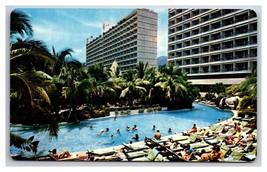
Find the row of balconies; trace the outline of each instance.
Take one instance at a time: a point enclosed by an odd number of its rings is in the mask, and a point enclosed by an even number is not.
[[[185,20],[193,17],[205,12],[211,10],[209,9],[192,9],[192,10],[187,13],[189,14],[184,14],[186,15],[182,16],[182,20]],[[171,18],[175,16],[179,16],[184,12],[188,10],[189,9],[175,9],[170,11],[169,10],[168,16],[169,14],[169,18]]]
[[[215,51],[228,49],[240,47],[246,46],[253,45],[257,44],[257,37],[251,37],[251,39],[249,40],[245,38],[240,39],[236,40],[232,40],[225,42],[220,42],[207,45],[199,47],[192,48],[190,49],[185,49],[193,45],[197,45],[193,42],[186,42],[182,44],[173,45],[169,46],[168,51],[172,52],[170,51],[176,50],[184,55],[189,55],[194,54],[205,53]],[[181,49],[186,48],[183,50]]]
[[[226,9],[229,11],[225,12],[223,11],[225,10],[216,10],[216,11],[201,17],[195,18],[187,21],[187,19],[188,19],[196,16],[192,15],[194,16],[190,16],[190,13],[184,15],[180,17],[178,17],[171,19],[169,17],[169,27],[175,26],[177,27],[182,26],[181,30],[182,29],[185,29],[205,22],[211,20],[215,19],[235,11],[238,11],[236,10],[232,10]],[[250,10],[245,10],[247,11],[244,11],[239,14],[234,14],[236,15],[231,17],[233,18],[223,20],[223,25],[227,26],[228,25],[233,23],[234,22],[239,22],[252,18],[256,17],[256,13],[254,11]]]
[[[121,71],[123,71],[131,69],[135,69],[136,65],[137,64],[132,64],[134,65],[125,66],[121,66]]]
[[[225,62],[225,61],[242,59],[243,61],[246,58],[252,58],[257,56],[251,56],[247,55],[245,56],[231,56],[217,57],[213,57],[211,58],[207,57],[203,57],[191,59],[186,59],[177,61],[177,63],[179,62],[178,66],[179,65],[184,65],[201,64],[205,63],[220,62]],[[169,59],[171,59],[170,57]]]
[[[253,32],[257,31],[257,23],[250,23],[250,24],[226,30],[215,32],[217,33],[212,33],[208,35],[204,35],[201,37],[202,41],[206,42],[207,41],[213,40],[230,37],[236,35],[244,34]],[[177,41],[197,35],[202,33],[200,32],[201,28],[199,28],[186,32],[182,33],[177,35],[169,36],[169,42],[172,42]],[[196,37],[197,39],[199,38],[197,37]],[[193,37],[192,39],[194,39]]]
[[[121,34],[121,36],[119,37],[115,37],[117,38],[107,40],[105,39],[104,38],[103,43],[102,45],[108,48],[108,46],[112,46],[116,45],[116,44],[121,42],[122,41],[126,40],[127,39],[132,39],[130,38],[134,35],[137,35],[137,29],[136,29],[132,31],[127,33],[128,34]]]
[[[104,56],[104,61],[111,60],[117,59],[115,60],[120,61],[121,61],[129,59],[136,57],[137,57],[137,53],[135,51],[135,53],[124,55],[126,56],[117,56],[113,55],[105,57]]]
[[[133,52],[136,52],[137,51],[137,47],[132,47],[127,49],[122,49],[121,51],[117,51],[113,50],[114,51],[110,51],[107,53],[103,53],[102,51],[101,56],[101,58],[98,54],[100,53],[96,54],[89,54],[86,56],[91,57],[87,59],[92,60],[96,59],[97,56],[97,59],[102,59],[111,58],[113,59],[120,56],[124,56],[128,55]]]
[[[210,31],[223,27],[227,26],[244,21],[245,21],[251,18],[255,18],[253,17],[245,16],[241,18],[236,19],[233,15],[232,18],[222,19],[224,20],[218,21],[213,22],[215,23],[210,23],[207,25],[201,26],[198,30],[198,28],[196,29],[197,31],[195,34],[203,33],[209,31]],[[194,23],[195,24],[186,23],[175,27],[169,27],[169,35],[171,35],[171,34],[185,30],[187,30],[191,27],[195,26],[201,23],[201,22],[194,21]],[[193,30],[195,30],[194,29],[190,29]],[[192,23],[193,21],[191,22]]]
[[[228,64],[214,65],[205,66],[191,67],[183,67],[181,66],[177,63],[175,64],[179,66],[181,71],[186,72],[189,74],[213,73],[222,72],[235,72],[246,71],[251,70],[249,66],[248,67],[248,62],[243,63]],[[174,62],[170,62],[174,64],[176,63]]]
[[[219,42],[217,43],[213,41],[223,38],[219,35],[217,34],[213,34],[215,35],[209,36],[210,35],[203,37],[194,39],[186,41],[180,43],[174,44],[169,45],[169,50],[173,50],[177,49],[184,48],[195,45],[204,43],[209,43],[212,47],[212,45],[219,44],[221,43],[223,47],[228,45],[230,44],[234,45],[232,46],[233,48],[235,44],[238,45],[242,43],[245,44],[256,44],[257,42],[257,36],[255,35],[245,35],[238,37],[237,36],[239,35],[236,35],[235,39],[222,40]],[[202,45],[198,45],[200,46]]]
[[[131,19],[130,17],[126,23],[121,23],[117,25],[112,27],[109,31],[105,32],[103,35],[108,39],[112,37],[117,36],[117,34],[121,32],[125,32],[125,31],[130,29],[128,28],[136,27],[137,23],[136,25],[137,18],[136,16],[132,16]]]
[[[131,47],[136,46],[137,46],[137,42],[136,40],[134,41],[129,42],[131,43],[125,44],[114,46],[112,46],[107,48],[103,48],[104,56],[114,52],[119,51],[125,50]]]
[[[116,36],[116,37],[109,38],[103,37],[105,38],[100,38],[102,39],[101,42],[97,43],[98,44],[94,43],[90,43],[90,44],[86,46],[91,48],[87,48],[90,50],[88,51],[99,51],[103,47],[110,48],[112,46],[114,47],[119,46],[125,43],[126,42],[133,40],[132,38],[129,38],[133,35],[137,33],[137,29],[135,29],[130,32],[126,33],[119,33],[117,34],[121,36],[120,37]]]

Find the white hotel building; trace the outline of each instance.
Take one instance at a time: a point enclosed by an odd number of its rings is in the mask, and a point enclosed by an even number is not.
[[[137,63],[140,61],[146,63],[147,61],[149,66],[157,66],[157,22],[157,13],[154,12],[147,9],[136,9],[129,14],[117,23],[117,25],[107,28],[103,29],[103,34],[96,38],[95,39],[91,38],[87,39],[86,50],[86,63],[88,67],[94,64],[101,64],[105,67],[110,67],[115,59],[123,72],[124,71],[130,69],[134,69]]]
[[[222,81],[225,85],[238,84],[251,72],[252,67],[257,61],[257,15],[253,10],[247,9],[175,9],[173,8],[168,10],[168,62],[180,67],[180,71],[188,73],[188,78],[196,85],[211,85]]]

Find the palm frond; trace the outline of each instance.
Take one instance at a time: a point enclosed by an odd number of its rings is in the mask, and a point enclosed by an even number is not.
[[[10,36],[12,37],[17,33],[23,36],[28,35],[26,36],[31,36],[33,35],[33,31],[32,26],[29,19],[30,19],[29,15],[28,15],[24,12],[20,10],[16,9],[11,12],[10,21]]]
[[[31,152],[37,153],[37,149],[39,142],[40,141],[32,141],[34,140],[34,136],[32,136],[28,139],[26,139],[18,135],[10,133],[10,146],[13,146],[20,149],[28,151],[33,151]]]

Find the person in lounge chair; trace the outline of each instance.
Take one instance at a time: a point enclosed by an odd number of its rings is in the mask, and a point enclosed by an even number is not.
[[[158,140],[162,137],[161,136],[160,130],[157,130],[155,134],[154,133],[154,138]]]
[[[168,141],[164,141],[163,144],[164,147],[170,149],[170,147],[172,144],[172,143]]]
[[[203,149],[201,151],[201,161],[204,162],[208,162],[209,160],[209,153],[205,153],[207,152]]]
[[[190,129],[186,134],[195,133],[197,132],[197,129],[196,124],[193,124],[192,129],[191,127],[191,131]]]
[[[187,149],[186,147],[182,153],[182,158],[186,161],[187,161],[191,160],[193,153],[189,153],[188,147]]]
[[[219,162],[219,160],[223,160],[223,156],[224,156],[222,152],[223,151],[221,151],[219,146],[214,146],[212,151],[209,156],[209,160],[212,162]]]
[[[66,150],[59,154],[57,154],[57,150],[56,149],[52,149],[54,150],[48,152],[52,153],[53,157],[57,159],[59,159],[71,157],[71,154]]]
[[[171,150],[176,149],[180,146],[179,145],[176,141],[173,141],[170,147]]]

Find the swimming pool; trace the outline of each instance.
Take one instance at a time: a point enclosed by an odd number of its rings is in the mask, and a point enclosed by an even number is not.
[[[145,137],[153,137],[155,132],[152,128],[154,124],[156,126],[156,130],[160,130],[162,136],[171,135],[175,132],[179,133],[190,129],[194,123],[201,128],[206,127],[217,122],[218,119],[227,119],[231,117],[232,113],[231,111],[225,111],[221,110],[201,104],[193,103],[194,109],[190,110],[184,110],[164,111],[142,114],[118,116],[116,120],[112,117],[83,121],[79,124],[60,124],[60,129],[58,135],[58,139],[53,139],[49,138],[47,133],[42,132],[41,129],[34,129],[30,126],[26,126],[10,125],[10,132],[21,136],[25,138],[28,138],[34,134],[35,140],[39,140],[38,150],[37,155],[46,155],[48,151],[54,148],[57,148],[59,152],[66,150],[73,152],[85,151],[89,149],[95,149],[115,146],[119,145],[123,142],[128,143],[136,133],[139,135],[139,141],[143,141]],[[11,154],[24,154],[24,152],[11,146],[10,151]],[[126,131],[126,125],[132,127],[137,124],[137,130]],[[109,127],[109,131],[100,136],[98,135],[101,130],[104,130]],[[167,132],[169,128],[173,129],[171,133]],[[120,129],[120,133],[117,133],[117,129]],[[110,138],[113,133],[114,138]],[[88,127],[92,124],[92,128]],[[30,155],[27,151],[26,155]]]

